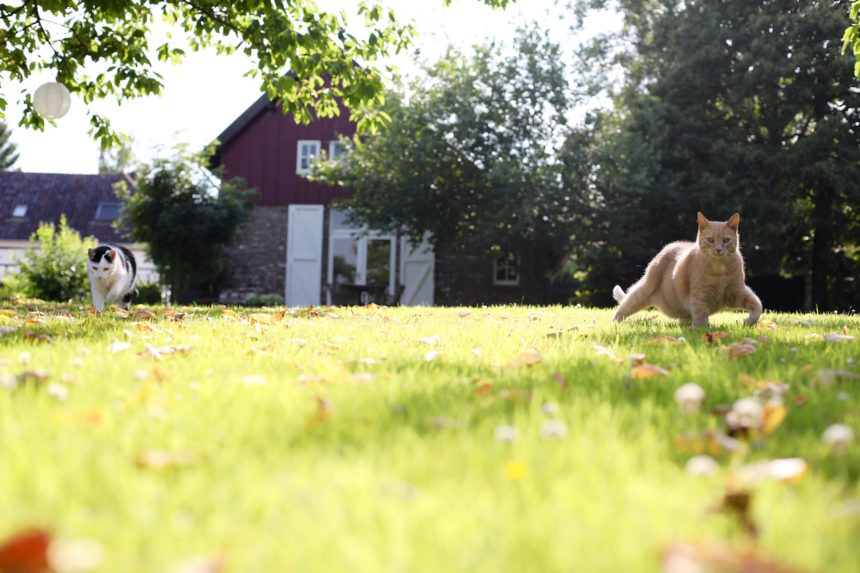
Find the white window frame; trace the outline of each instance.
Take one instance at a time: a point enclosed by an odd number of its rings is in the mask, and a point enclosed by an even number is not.
[[[312,159],[319,158],[321,146],[321,142],[318,140],[298,140],[297,145],[297,153],[296,174],[302,175],[303,174],[307,174],[311,172],[311,166],[310,166]],[[304,145],[311,145],[315,150],[315,154],[310,154],[307,167],[302,167],[302,160],[303,158],[302,149]]]
[[[18,217],[22,218],[26,216],[28,209],[28,204],[17,204],[13,210],[12,217]]]
[[[367,251],[368,241],[375,240],[388,240],[390,244],[389,279],[388,294],[393,295],[395,291],[396,249],[396,237],[392,235],[370,232],[363,232],[359,230],[338,229],[330,231],[327,267],[328,285],[334,287],[333,279],[334,267],[334,244],[337,239],[344,239],[357,241],[356,274],[355,285],[366,285],[367,265]]]
[[[511,253],[505,253],[493,259],[493,284],[499,286],[518,286],[520,283],[519,262],[517,257]],[[503,268],[506,270],[513,269],[516,279],[498,279],[498,272]],[[506,272],[506,276],[510,273]],[[503,264],[499,265],[501,261]]]
[[[342,150],[340,153],[335,154],[335,150],[339,147],[342,149],[344,147],[340,140],[333,140],[329,142],[327,159],[333,161],[337,161],[343,154]]]

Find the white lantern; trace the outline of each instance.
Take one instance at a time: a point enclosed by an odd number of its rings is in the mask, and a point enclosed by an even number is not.
[[[40,86],[34,93],[33,102],[36,112],[43,117],[51,119],[56,119],[65,115],[71,106],[70,93],[63,84],[56,82],[49,82]]]

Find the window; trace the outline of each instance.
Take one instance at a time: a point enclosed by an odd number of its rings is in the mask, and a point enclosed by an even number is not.
[[[112,221],[118,219],[120,214],[120,202],[101,202],[98,206],[95,217],[95,220],[106,221]]]
[[[299,140],[297,150],[297,163],[296,174],[306,174],[311,172],[311,163],[313,159],[319,156],[320,148],[320,142],[311,140]]]
[[[337,161],[343,154],[345,150],[344,144],[338,140],[329,142],[328,159],[332,161]]]
[[[25,204],[17,204],[14,208],[12,215],[14,217],[25,217],[27,212],[28,206]]]
[[[366,305],[365,294],[376,293],[394,294],[395,244],[395,237],[355,228],[346,222],[346,211],[330,210],[330,234],[328,254],[328,275],[331,286],[335,288],[333,304],[355,304],[360,301],[349,298],[353,295],[361,295],[361,303]]]
[[[509,253],[500,256],[494,260],[493,281],[494,285],[513,286],[519,285],[519,277],[517,269],[517,258],[513,253]]]

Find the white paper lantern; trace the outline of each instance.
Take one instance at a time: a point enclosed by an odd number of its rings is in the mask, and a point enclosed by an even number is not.
[[[36,112],[43,117],[51,119],[56,119],[65,115],[68,111],[71,105],[70,94],[68,90],[63,84],[56,82],[49,82],[40,86],[34,93],[33,102]]]

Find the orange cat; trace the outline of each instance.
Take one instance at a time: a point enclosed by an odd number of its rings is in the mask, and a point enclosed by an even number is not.
[[[725,222],[711,222],[699,211],[697,242],[678,241],[665,246],[649,264],[643,277],[625,292],[617,285],[613,290],[613,297],[620,303],[612,319],[618,322],[638,311],[650,306],[655,306],[668,316],[691,322],[697,327],[707,327],[709,315],[725,308],[742,308],[751,312],[744,323],[751,326],[758,321],[762,311],[761,301],[745,283],[744,264],[739,249],[739,214],[734,214]]]

